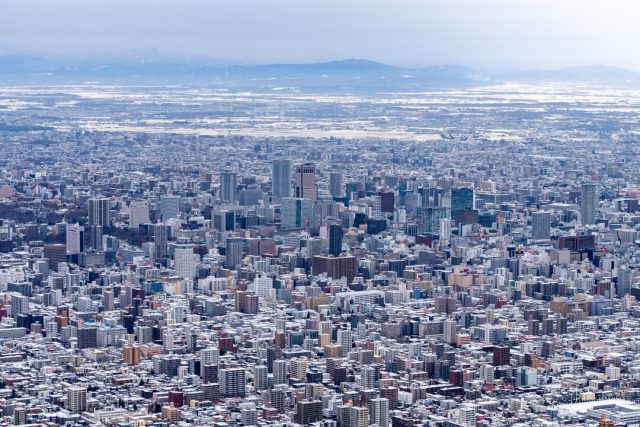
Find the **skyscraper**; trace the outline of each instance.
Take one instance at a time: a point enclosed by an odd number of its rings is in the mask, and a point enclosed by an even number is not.
[[[313,225],[313,214],[314,202],[310,200],[301,198],[283,198],[281,205],[281,229],[289,229],[308,228]]]
[[[586,183],[581,185],[581,201],[580,205],[581,211],[581,221],[583,225],[595,224],[597,203],[596,186],[594,183]]]
[[[295,196],[301,198],[316,200],[317,198],[317,188],[315,180],[315,164],[311,163],[305,163],[296,167],[295,176]]]
[[[550,213],[545,211],[532,212],[532,239],[537,240],[544,240],[550,238]]]
[[[420,235],[427,233],[438,233],[441,219],[448,219],[449,215],[448,208],[442,207],[418,207],[416,213],[416,217],[417,233]]]
[[[339,256],[342,251],[342,240],[343,236],[342,227],[337,224],[333,224],[329,226],[328,234],[329,236],[329,253],[335,257]]]
[[[167,255],[167,235],[168,233],[167,226],[163,224],[156,224],[151,227],[152,233],[154,240],[154,256],[156,261],[164,259]]]
[[[342,189],[342,174],[339,172],[331,172],[329,178],[329,192],[332,197],[342,197],[343,194]]]
[[[86,236],[88,236],[88,246],[95,251],[102,251],[102,247],[103,227],[98,225],[90,225],[87,230]]]
[[[220,178],[220,199],[224,202],[231,204],[235,203],[237,199],[237,174],[233,172],[222,172]]]
[[[226,263],[227,267],[233,268],[242,263],[243,247],[243,239],[239,238],[227,238],[225,248],[226,259]]]
[[[291,197],[291,160],[285,159],[277,159],[272,161],[272,194],[276,197]]]
[[[108,198],[92,198],[88,200],[88,213],[89,225],[105,226],[109,226],[109,214],[110,202]]]
[[[472,210],[474,207],[474,192],[472,188],[464,187],[460,187],[456,188],[451,188],[451,218],[454,219],[456,218],[456,212],[463,210]]]

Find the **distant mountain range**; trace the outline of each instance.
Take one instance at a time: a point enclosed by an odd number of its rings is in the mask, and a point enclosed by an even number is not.
[[[133,54],[103,57],[62,57],[18,55],[0,56],[0,84],[43,84],[83,82],[87,81],[110,83],[143,83],[210,84],[214,85],[227,84],[231,86],[270,90],[281,87],[294,87],[300,90],[351,90],[355,91],[443,89],[471,87],[510,82],[535,84],[544,83],[557,83],[599,85],[622,87],[640,87],[640,73],[620,68],[594,65],[553,70],[532,70],[508,73],[493,73],[457,65],[445,65],[420,68],[404,68],[361,59],[350,59],[307,64],[236,65],[224,61],[201,57],[186,57],[170,56],[146,52],[139,52]]]

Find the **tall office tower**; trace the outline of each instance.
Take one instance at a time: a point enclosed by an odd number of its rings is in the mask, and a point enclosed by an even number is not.
[[[317,188],[315,180],[315,164],[311,163],[305,163],[296,167],[295,176],[295,197],[316,200],[317,198]]]
[[[287,378],[288,372],[287,360],[283,359],[279,360],[273,360],[273,381],[274,385],[287,384],[288,380]]]
[[[343,232],[341,226],[337,224],[333,224],[329,226],[328,234],[329,236],[329,253],[336,257],[340,255],[342,251]]]
[[[236,212],[232,210],[222,210],[213,215],[214,227],[216,229],[223,232],[226,231],[234,231],[236,224]]]
[[[140,224],[146,224],[150,222],[149,211],[149,206],[147,201],[131,201],[129,208],[129,229],[138,229]]]
[[[89,225],[106,226],[110,225],[109,216],[110,202],[108,198],[92,198],[88,200],[88,215]]]
[[[159,211],[163,222],[171,218],[178,218],[179,214],[180,197],[178,195],[168,194],[164,194],[166,195],[161,195],[159,203]]]
[[[154,224],[152,227],[153,232],[152,233],[154,240],[154,256],[156,261],[166,258],[167,254],[167,247],[168,227],[163,224]]]
[[[224,202],[231,204],[236,203],[237,199],[237,174],[233,172],[227,172],[222,172],[220,176],[220,199]]]
[[[246,388],[245,372],[244,368],[236,367],[238,368],[230,368],[220,369],[219,372],[220,390],[224,397],[244,397],[246,393],[245,386]]]
[[[472,188],[464,187],[451,188],[451,219],[455,219],[458,211],[466,210],[470,210],[474,209],[474,192]]]
[[[438,234],[439,236],[441,246],[446,246],[450,243],[451,229],[451,221],[447,218],[442,218],[439,222],[439,230]]]
[[[374,398],[369,401],[369,409],[370,423],[377,425],[380,427],[388,427],[389,423],[389,400],[386,398]]]
[[[67,390],[67,409],[71,412],[82,412],[87,410],[87,389],[82,387],[72,387]]]
[[[583,225],[595,224],[597,203],[598,203],[596,191],[596,185],[593,183],[586,183],[581,185],[581,201],[580,205],[581,209],[581,221]]]
[[[447,207],[418,207],[416,211],[416,222],[418,235],[422,235],[426,233],[435,233],[439,231],[440,223],[440,219],[449,219],[449,212]]]
[[[280,159],[278,160],[273,160],[272,165],[272,193],[274,197],[291,197],[291,169],[292,167],[291,160],[285,159]]]
[[[445,343],[451,344],[455,344],[457,341],[457,322],[452,319],[446,319],[444,322],[444,328],[443,339]]]
[[[96,225],[90,225],[87,230],[87,237],[88,237],[87,241],[89,248],[95,251],[102,251],[103,249],[102,245],[103,231],[103,227]]]
[[[283,198],[281,204],[281,228],[285,230],[308,228],[313,226],[313,220],[314,202],[311,200],[300,198]]]
[[[545,211],[532,212],[532,240],[545,240],[550,238],[550,213]]]
[[[243,239],[239,238],[227,238],[225,246],[226,262],[226,267],[233,268],[241,264],[242,264],[243,254]]]
[[[342,188],[342,174],[339,172],[331,172],[329,178],[329,192],[332,197],[342,197],[343,193]]]
[[[174,251],[174,268],[177,276],[189,279],[193,279],[196,275],[196,264],[194,250],[194,245],[186,241],[181,241],[176,244]]]
[[[76,254],[84,252],[84,227],[77,224],[67,224],[66,229],[66,249],[68,253],[72,254]]]

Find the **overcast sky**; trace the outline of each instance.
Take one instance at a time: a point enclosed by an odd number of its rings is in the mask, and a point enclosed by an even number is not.
[[[615,65],[640,71],[640,0],[276,0],[1,0],[0,5],[0,53],[115,54],[130,50],[155,49],[165,52],[204,55],[240,63],[311,62],[349,58],[360,58],[407,66],[458,64],[489,69],[553,68],[591,64]]]

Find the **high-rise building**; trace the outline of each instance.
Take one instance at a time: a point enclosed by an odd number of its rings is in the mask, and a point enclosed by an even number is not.
[[[288,384],[288,365],[287,360],[282,359],[280,360],[273,360],[273,381],[274,385],[283,384]]]
[[[334,279],[339,279],[345,276],[349,283],[352,282],[357,272],[357,258],[354,256],[341,256],[337,257],[327,256],[315,256],[312,260],[312,275],[318,275],[322,273],[326,273],[330,277]]]
[[[317,188],[315,180],[315,164],[311,163],[305,163],[296,167],[295,176],[295,197],[316,200],[317,198]]]
[[[313,226],[313,215],[314,201],[308,199],[298,198],[283,198],[281,202],[281,228],[286,230],[297,229],[305,229]]]
[[[149,204],[145,200],[141,201],[131,201],[129,208],[129,229],[138,229],[140,224],[146,224],[150,222],[149,211]]]
[[[442,218],[439,222],[439,229],[438,233],[441,246],[446,246],[450,243],[451,229],[451,221],[447,218]]]
[[[258,365],[254,367],[254,383],[255,389],[259,391],[268,389],[268,369],[266,365]]]
[[[532,240],[546,240],[550,238],[550,213],[545,211],[532,212]]]
[[[586,183],[581,185],[581,200],[580,204],[581,212],[581,221],[583,225],[595,224],[596,218],[596,212],[598,201],[596,191],[596,185],[593,183]]]
[[[196,275],[196,264],[193,244],[186,242],[179,242],[175,245],[174,252],[174,268],[177,276],[189,279],[193,279]]]
[[[45,244],[43,250],[43,255],[49,262],[49,269],[51,270],[58,271],[59,264],[67,261],[67,250],[66,245],[62,244]]]
[[[458,211],[470,210],[474,209],[474,192],[472,188],[464,187],[457,187],[451,189],[451,219],[455,219]]]
[[[227,238],[225,244],[226,266],[230,268],[233,268],[241,264],[243,259],[243,238]]]
[[[237,174],[233,172],[226,171],[221,173],[220,178],[220,199],[224,202],[231,204],[236,203],[237,199]]]
[[[88,200],[88,225],[92,225],[101,226],[105,227],[110,225],[109,213],[110,207],[110,200],[107,198],[92,198]]]
[[[168,227],[163,224],[154,224],[151,228],[152,233],[154,240],[154,256],[156,261],[162,260],[167,257],[167,247]]]
[[[493,366],[505,366],[510,364],[510,348],[507,346],[495,346],[493,349]]]
[[[180,211],[179,207],[180,205],[180,197],[177,195],[169,194],[165,194],[160,197],[159,204],[159,211],[161,216],[162,222],[172,218],[178,218]]]
[[[71,387],[67,389],[67,409],[71,412],[82,412],[87,410],[87,389],[82,387]]]
[[[285,159],[277,159],[272,161],[272,192],[273,196],[281,198],[291,196],[291,171],[292,167],[291,160]]]
[[[309,425],[318,422],[322,420],[322,401],[315,400],[313,401],[300,401],[296,403],[295,423],[303,425]]]
[[[338,427],[369,427],[369,409],[364,407],[345,405],[336,406],[336,418]]]
[[[329,192],[332,197],[342,197],[343,193],[342,186],[342,173],[338,172],[331,172],[329,176]]]
[[[380,197],[380,206],[381,212],[390,213],[394,212],[395,208],[395,196],[394,192],[389,191],[387,192],[381,192],[378,194]]]
[[[84,251],[84,242],[85,239],[84,234],[84,227],[77,224],[67,224],[66,229],[66,249],[69,254],[78,254]]]
[[[416,222],[418,235],[422,235],[428,233],[438,233],[441,219],[448,219],[449,215],[448,208],[442,207],[418,207],[416,211]]]
[[[444,321],[444,328],[443,339],[445,343],[451,344],[455,344],[457,341],[457,322],[454,320],[449,318]]]
[[[329,253],[335,257],[339,256],[341,254],[342,250],[343,231],[341,226],[337,224],[333,224],[329,226],[328,234],[329,240]]]
[[[369,411],[370,423],[377,425],[381,427],[388,427],[389,423],[389,400],[385,398],[376,398],[369,400]]]
[[[214,225],[213,223],[214,228],[222,232],[227,231],[234,231],[236,224],[236,215],[235,211],[231,210],[222,210],[214,214],[213,217]]]
[[[98,225],[89,225],[86,231],[87,242],[87,246],[91,249],[95,251],[103,251],[103,227]]]
[[[245,369],[240,367],[235,368],[230,368],[220,369],[219,372],[220,390],[224,397],[244,397],[246,393],[245,390],[246,385],[245,374]]]

